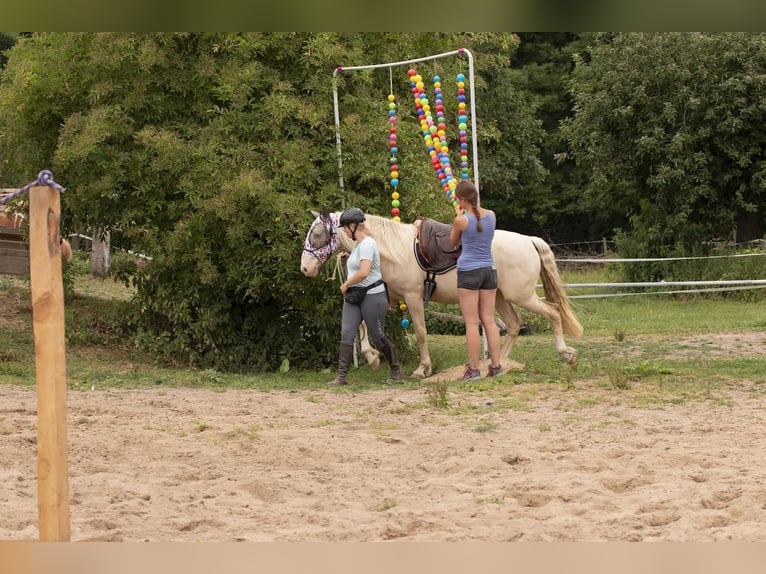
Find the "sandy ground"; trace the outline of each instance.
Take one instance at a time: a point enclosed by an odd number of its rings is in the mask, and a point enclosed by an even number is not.
[[[413,385],[363,392],[353,389],[285,392],[151,388],[68,392],[70,520],[72,541],[659,541],[766,541],[766,398],[760,386],[743,381],[717,393],[717,400],[638,408],[613,390],[551,388],[522,401],[523,384],[503,394],[485,391],[450,393],[451,412],[430,406],[424,387]],[[0,540],[37,540],[36,397],[34,389],[3,385],[0,394]]]

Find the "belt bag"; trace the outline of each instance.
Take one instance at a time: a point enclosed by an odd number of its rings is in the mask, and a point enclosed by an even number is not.
[[[368,286],[349,286],[344,296],[345,302],[358,305],[362,302],[366,295],[367,291],[384,283],[385,282],[381,279]]]

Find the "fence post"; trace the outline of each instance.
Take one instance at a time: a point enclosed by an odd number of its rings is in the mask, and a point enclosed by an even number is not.
[[[37,455],[39,534],[41,541],[70,541],[67,423],[64,307],[60,237],[60,192],[52,186],[35,186],[30,189],[30,268],[37,393]]]

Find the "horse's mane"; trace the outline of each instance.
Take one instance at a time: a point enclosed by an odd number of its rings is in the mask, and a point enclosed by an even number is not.
[[[413,248],[412,243],[415,237],[416,230],[414,225],[398,222],[392,219],[374,215],[366,214],[365,226],[378,244],[382,258],[391,261],[402,261]],[[353,249],[354,243],[342,232],[339,236],[342,245],[349,250]]]

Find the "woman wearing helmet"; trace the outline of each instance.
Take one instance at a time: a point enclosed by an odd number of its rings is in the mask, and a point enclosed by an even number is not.
[[[344,296],[337,377],[329,385],[346,385],[348,368],[353,359],[354,338],[361,322],[365,320],[371,340],[389,362],[391,369],[389,382],[401,382],[404,377],[393,345],[385,334],[385,320],[389,301],[387,291],[380,270],[380,256],[378,244],[365,227],[365,216],[362,210],[352,206],[342,213],[339,222],[344,231],[356,244],[347,260],[347,280],[341,284],[340,289]]]

